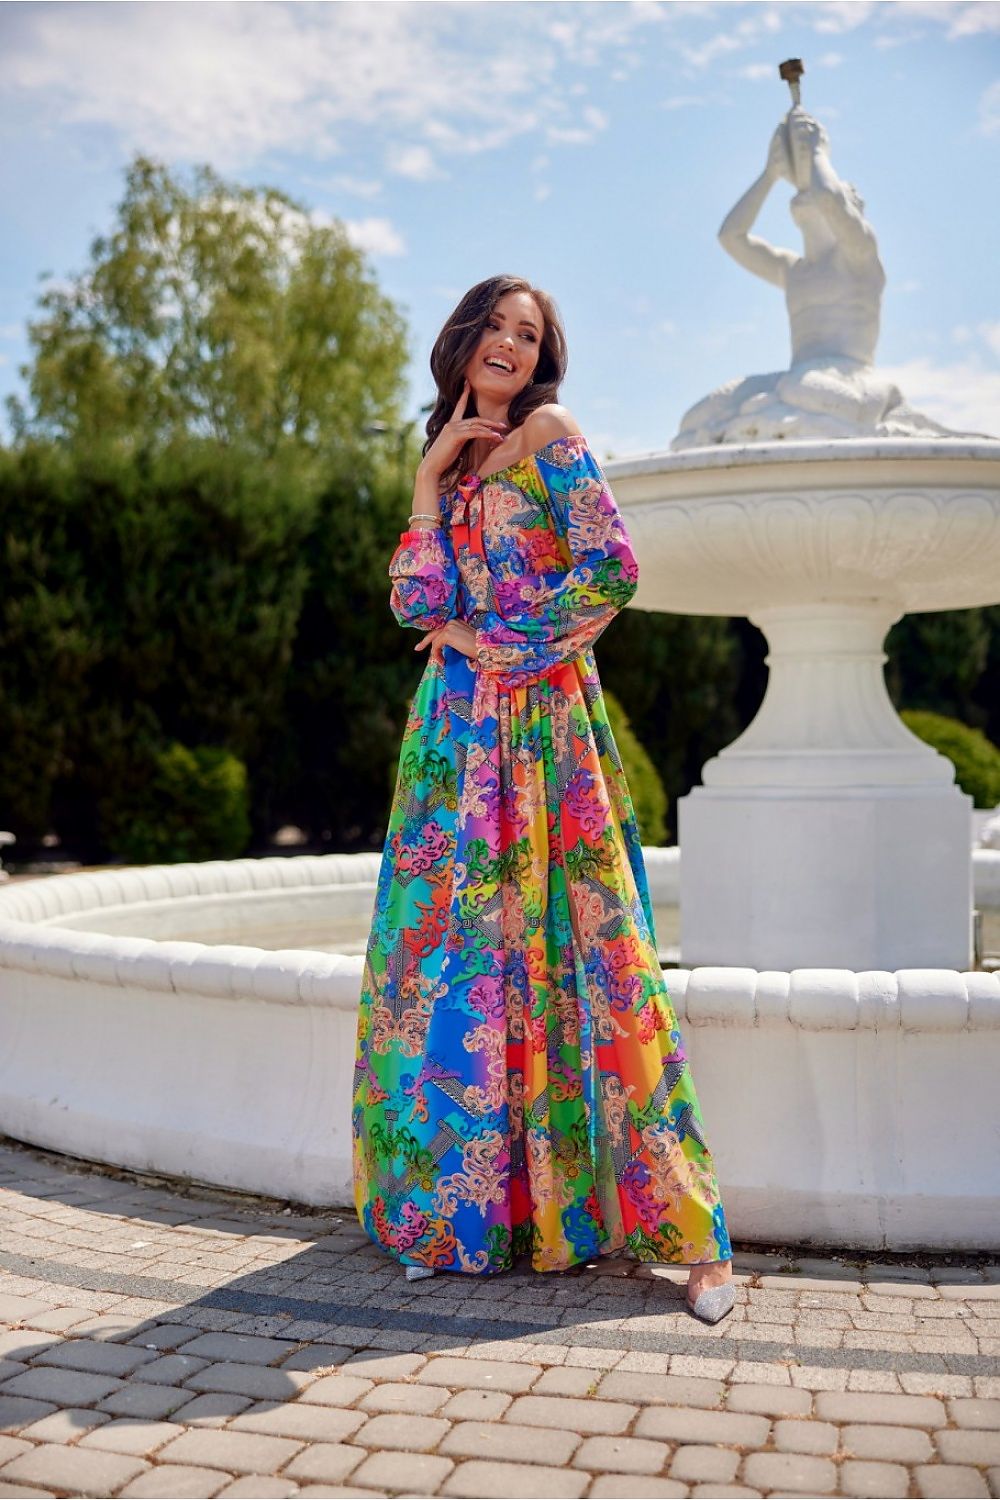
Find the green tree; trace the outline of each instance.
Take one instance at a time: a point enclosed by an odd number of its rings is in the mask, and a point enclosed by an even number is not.
[[[887,662],[886,679],[893,702],[953,717],[983,728],[987,717],[975,702],[974,695],[987,663],[990,645],[989,610],[976,608],[961,610],[908,614],[890,630],[886,644]]]
[[[126,189],[112,232],[93,240],[88,268],[65,284],[54,284],[40,295],[40,316],[28,325],[33,361],[21,370],[28,384],[28,401],[7,400],[16,442],[34,436],[87,444],[109,440],[131,451],[185,437],[209,438],[268,458],[288,444],[324,458],[332,450],[357,447],[362,428],[374,421],[397,423],[407,349],[404,323],[338,221],[324,221],[275,189],[253,189],[226,182],[207,166],[198,167],[189,186],[163,165],[138,155],[128,169]]]
[[[1000,745],[1000,604],[982,609],[982,614],[987,633],[987,657],[985,667],[974,694],[974,702],[979,711],[975,718],[970,714],[964,716],[975,722],[980,722],[989,739]]]

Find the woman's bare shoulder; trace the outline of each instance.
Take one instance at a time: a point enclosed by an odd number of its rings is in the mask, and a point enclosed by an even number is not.
[[[533,451],[566,435],[581,434],[581,430],[571,412],[567,407],[557,403],[546,403],[531,412],[521,426],[526,446]]]

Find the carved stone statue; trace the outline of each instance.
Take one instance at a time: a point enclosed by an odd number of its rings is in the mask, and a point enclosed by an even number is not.
[[[712,444],[870,436],[988,436],[954,432],[909,407],[897,386],[874,367],[885,275],[873,229],[864,216],[864,203],[854,186],[838,176],[830,160],[828,135],[824,127],[796,102],[775,130],[764,170],[727,216],[719,232],[720,243],[739,264],[784,290],[791,335],[790,369],[732,379],[687,410],[670,448],[677,450]],[[769,191],[780,177],[797,188],[789,210],[803,237],[802,254],[772,245],[750,232]]]

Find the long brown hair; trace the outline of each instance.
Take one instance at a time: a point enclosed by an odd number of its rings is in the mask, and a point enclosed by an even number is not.
[[[567,346],[560,314],[552,297],[521,277],[499,274],[477,283],[464,295],[443,326],[430,355],[430,368],[438,389],[437,401],[426,423],[427,438],[422,449],[425,454],[451,417],[464,383],[466,367],[477,346],[483,330],[499,299],[511,292],[528,292],[542,312],[543,328],[537,365],[531,382],[512,399],[507,417],[512,427],[520,426],[528,415],[539,406],[556,400],[567,367]],[[441,480],[446,489],[464,472],[471,444],[466,444]],[[464,416],[476,414],[475,392],[471,392]]]

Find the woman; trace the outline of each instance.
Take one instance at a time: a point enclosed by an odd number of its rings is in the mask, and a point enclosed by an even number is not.
[[[688,1306],[713,1323],[733,1306],[730,1242],[695,1092],[657,957],[639,834],[590,647],[635,590],[638,570],[609,486],[569,412],[555,401],[566,364],[564,333],[551,298],[518,277],[494,277],[471,288],[445,324],[430,358],[439,391],[414,489],[413,512],[390,565],[392,609],[401,623],[419,628],[428,659],[406,726],[364,971],[354,1096],[355,1186],[358,1215],[371,1237],[406,1266],[409,1278],[441,1271],[495,1272],[529,1250],[535,1270],[557,1270],[627,1247],[641,1260],[689,1264]]]

